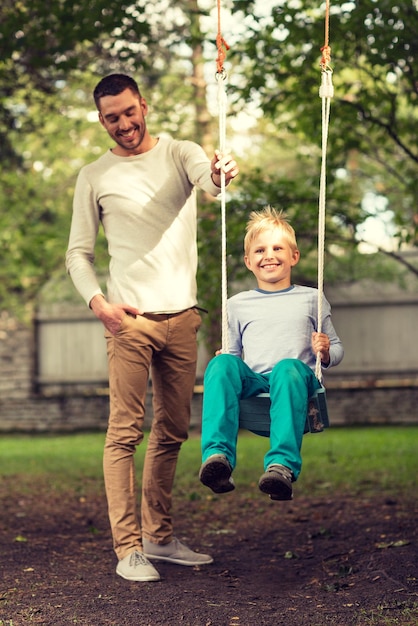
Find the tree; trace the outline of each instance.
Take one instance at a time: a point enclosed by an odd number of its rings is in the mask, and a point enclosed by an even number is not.
[[[329,198],[331,213],[347,230],[355,244],[359,226],[370,212],[363,202],[366,193],[385,198],[386,202],[381,204],[392,211],[398,228],[396,235],[400,244],[418,245],[417,231],[418,221],[417,208],[418,131],[416,108],[418,89],[418,44],[415,36],[418,26],[418,13],[412,1],[366,0],[358,3],[331,1],[330,37],[335,95],[332,102],[329,149]],[[325,6],[314,0],[291,3],[278,2],[267,22],[257,17],[255,2],[233,2],[234,10],[243,13],[249,18],[248,36],[233,47],[235,56],[246,59],[243,70],[246,79],[236,87],[237,99],[256,100],[263,111],[279,126],[284,124],[297,136],[301,135],[313,145],[319,145],[321,125],[318,99],[320,47],[324,44]],[[334,183],[341,189],[343,175],[346,180],[351,205],[340,210],[334,201]],[[370,210],[376,211],[376,201]]]

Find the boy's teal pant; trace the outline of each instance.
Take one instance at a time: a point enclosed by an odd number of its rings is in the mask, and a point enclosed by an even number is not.
[[[276,364],[271,373],[264,375],[253,372],[240,357],[221,353],[210,361],[204,376],[203,412],[202,419],[202,462],[214,454],[224,454],[234,470],[236,463],[236,449],[239,424],[240,399],[255,396],[261,393],[270,393],[271,404],[270,415],[271,420],[270,437],[270,448],[264,458],[264,469],[273,464],[281,464],[291,469],[296,480],[300,473],[302,461],[300,452],[307,414],[308,399],[320,385],[313,371],[302,361],[295,359],[285,359]]]

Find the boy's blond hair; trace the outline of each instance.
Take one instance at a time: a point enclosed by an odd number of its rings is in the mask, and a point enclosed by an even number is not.
[[[246,234],[244,240],[244,253],[248,256],[251,244],[260,232],[273,228],[278,228],[281,232],[293,251],[298,249],[295,232],[293,228],[289,223],[287,214],[283,210],[278,211],[269,205],[261,211],[255,211],[251,212],[246,228]]]

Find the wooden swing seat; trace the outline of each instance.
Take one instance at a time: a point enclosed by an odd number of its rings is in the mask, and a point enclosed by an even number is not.
[[[270,434],[270,407],[271,405],[270,396],[267,392],[253,397],[240,400],[240,415],[239,424],[240,428],[248,430],[258,435],[268,437]],[[322,386],[309,398],[308,403],[306,421],[304,433],[310,432],[315,433],[322,432],[324,429],[329,427],[329,421],[326,398],[325,388]]]

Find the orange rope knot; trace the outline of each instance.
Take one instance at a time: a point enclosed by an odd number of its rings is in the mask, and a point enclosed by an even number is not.
[[[226,58],[226,53],[230,48],[230,47],[220,33],[217,36],[216,42],[217,46],[218,54],[216,61],[217,67],[217,74],[222,75],[224,74],[224,69],[223,64]]]
[[[320,65],[323,71],[330,70],[331,56],[331,47],[328,45],[326,45],[321,48],[322,56]]]

